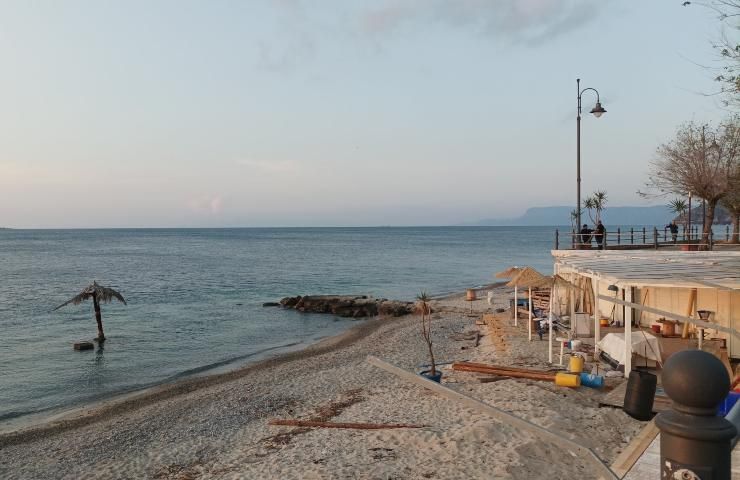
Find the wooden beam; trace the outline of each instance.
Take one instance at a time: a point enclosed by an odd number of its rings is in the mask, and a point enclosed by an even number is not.
[[[662,310],[625,301],[604,295],[599,295],[597,298],[610,302],[631,307],[643,311],[656,314],[668,318],[683,322],[687,322],[704,328],[712,329],[736,336],[736,337],[740,338],[740,332],[732,328],[713,323],[707,322],[697,319],[690,318],[685,316]]]
[[[494,418],[517,429],[526,431],[543,440],[564,448],[572,455],[591,463],[595,468],[594,474],[600,479],[618,480],[618,478],[606,464],[589,448],[581,445],[572,440],[570,435],[544,428],[473,398],[446,387],[440,384],[386,362],[374,356],[367,356],[367,362],[400,378],[430,390],[441,395]]]
[[[269,425],[278,426],[294,426],[301,427],[324,428],[355,429],[387,429],[410,428],[423,428],[425,425],[403,424],[386,424],[364,423],[352,423],[316,421],[292,419],[273,419],[268,422]]]
[[[694,313],[697,296],[697,289],[692,289],[690,293],[685,315],[687,317],[691,317]],[[681,338],[686,339],[688,338],[689,330],[689,323],[685,322],[683,326]]]
[[[659,432],[659,430],[655,424],[655,420],[653,418],[617,457],[612,464],[611,468],[620,479],[624,477],[631,469],[656,437]]]

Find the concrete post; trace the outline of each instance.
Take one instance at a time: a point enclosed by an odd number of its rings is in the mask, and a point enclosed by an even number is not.
[[[661,478],[731,480],[731,443],[737,432],[735,426],[724,418],[716,416],[718,406],[729,391],[730,381],[728,374],[721,361],[712,354],[697,350],[684,350],[671,356],[665,364],[662,375],[663,388],[673,402],[672,410],[660,413],[655,420],[661,432],[660,448],[661,452]]]

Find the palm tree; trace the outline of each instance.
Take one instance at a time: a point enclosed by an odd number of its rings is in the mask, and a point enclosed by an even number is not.
[[[435,376],[437,372],[435,362],[432,345],[431,326],[431,310],[429,303],[430,298],[426,292],[423,291],[416,297],[418,301],[421,313],[421,317],[422,337],[427,345],[429,351],[431,366],[431,376]]]
[[[595,198],[593,196],[589,197],[588,197],[583,200],[583,206],[588,212],[588,214],[593,224],[596,224],[596,221],[593,216],[592,212],[596,207],[596,202]],[[580,229],[580,224],[579,227]]]
[[[100,306],[101,302],[107,303],[115,299],[121,302],[125,305],[127,304],[125,300],[121,294],[112,288],[101,286],[94,282],[83,290],[77,295],[66,302],[53,309],[52,311],[56,310],[69,304],[77,305],[91,298],[93,301],[95,316],[97,324],[98,334],[97,340],[100,344],[105,341],[102,322],[102,318]]]
[[[577,223],[578,217],[580,212],[578,210],[574,209],[570,212],[570,218],[572,229],[575,234],[579,229],[580,231],[580,225],[577,225]]]
[[[676,198],[668,203],[669,210],[678,216],[680,221],[684,222],[684,232],[686,232],[687,226],[688,217],[685,215],[688,209],[688,206],[686,201],[680,198]]]
[[[595,191],[591,196],[584,199],[583,205],[588,211],[590,217],[594,225],[598,224],[601,220],[601,212],[605,209],[607,202],[607,193],[604,191]],[[596,214],[595,218],[592,214],[592,209]]]

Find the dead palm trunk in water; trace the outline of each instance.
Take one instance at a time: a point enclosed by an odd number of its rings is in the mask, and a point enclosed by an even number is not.
[[[103,342],[105,339],[102,322],[102,316],[99,302],[98,302],[96,293],[92,295],[93,301],[95,316],[97,324],[98,337],[97,338],[99,342]]]
[[[66,302],[53,309],[56,310],[69,304],[77,305],[88,299],[92,299],[97,327],[98,334],[97,339],[99,343],[105,342],[105,337],[102,322],[102,315],[100,305],[101,302],[107,303],[115,299],[126,305],[127,303],[121,294],[112,288],[101,286],[94,282],[77,295]]]

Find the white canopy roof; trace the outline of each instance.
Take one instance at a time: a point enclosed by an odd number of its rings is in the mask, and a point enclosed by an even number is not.
[[[740,290],[740,251],[721,251],[693,252],[658,250],[621,251],[617,250],[552,250],[558,273],[576,273],[622,286],[657,286],[688,288],[712,288],[724,290]]]

